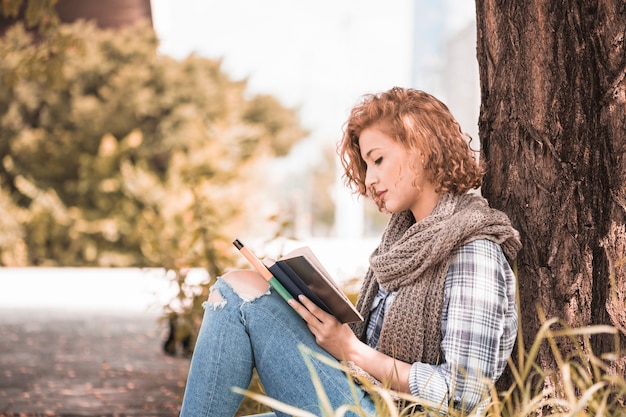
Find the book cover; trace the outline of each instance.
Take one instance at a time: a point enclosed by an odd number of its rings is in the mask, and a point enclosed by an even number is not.
[[[270,271],[278,281],[282,283],[292,296],[297,299],[300,294],[304,295],[312,301],[319,307],[328,313],[334,314],[319,297],[314,293],[286,263],[282,261],[275,262],[268,264],[265,260],[264,262]]]
[[[320,305],[321,308],[334,315],[337,319],[343,323],[362,321],[363,319],[352,303],[342,291],[309,247],[305,246],[294,250],[288,253],[276,262],[283,271],[289,271],[298,278],[293,280],[296,285],[300,285],[300,290],[307,289],[315,295],[323,303],[326,308]],[[305,293],[311,300],[317,303],[314,298],[310,297]]]

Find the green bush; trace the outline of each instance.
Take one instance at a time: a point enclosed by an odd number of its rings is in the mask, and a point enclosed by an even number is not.
[[[99,30],[93,24],[60,25],[58,30],[73,42],[56,44],[38,42],[18,23],[0,39],[0,154],[0,211],[11,214],[10,228],[0,230],[0,265],[46,265],[157,266],[169,269],[187,265],[219,270],[220,261],[232,252],[224,236],[232,225],[254,224],[258,200],[248,191],[259,184],[264,161],[287,152],[292,144],[305,136],[294,111],[283,107],[273,97],[247,94],[245,81],[232,81],[221,69],[220,62],[194,56],[178,61],[159,54],[157,37],[147,24],[116,31]],[[39,63],[52,53],[63,63],[55,83],[36,71],[29,71],[35,61]],[[18,246],[26,253],[13,253]]]
[[[195,335],[202,313],[200,305],[210,282],[238,257],[231,244],[235,230],[253,230],[253,225],[265,222],[259,207],[267,197],[252,191],[263,188],[264,170],[272,158],[286,154],[292,145],[305,136],[294,110],[285,108],[272,96],[249,94],[245,81],[231,80],[221,69],[221,61],[192,56],[178,61],[159,53],[157,36],[147,23],[119,30],[101,30],[91,23],[54,26],[36,37],[20,23],[10,28],[0,40],[0,214],[0,266],[127,266],[164,268],[179,287],[179,294],[165,308],[164,317],[173,325],[175,341]],[[204,268],[209,272],[209,282],[193,285],[184,282],[189,267]]]

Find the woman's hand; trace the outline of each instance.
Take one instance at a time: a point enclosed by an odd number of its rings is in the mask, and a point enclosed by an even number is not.
[[[353,361],[357,365],[380,381],[389,382],[392,389],[408,393],[410,392],[408,381],[411,365],[394,359],[370,347],[358,339],[347,324],[341,324],[335,317],[321,309],[302,294],[297,300],[293,299],[288,302],[305,321],[309,329],[315,337],[318,344],[336,359]]]
[[[295,299],[289,301],[290,304],[306,322],[309,329],[316,339],[317,344],[338,360],[349,360],[352,352],[362,343],[354,334],[348,325],[340,323],[335,317],[320,308],[306,297],[304,295],[300,295],[297,302]]]

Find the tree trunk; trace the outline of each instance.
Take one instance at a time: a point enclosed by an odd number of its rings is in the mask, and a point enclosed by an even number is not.
[[[572,327],[609,323],[619,330],[622,356],[611,365],[623,374],[626,367],[626,236],[626,2],[622,0],[551,0],[523,1],[477,0],[477,52],[480,72],[481,100],[479,134],[488,169],[482,192],[493,206],[507,212],[520,232],[523,246],[518,258],[519,285],[525,348],[532,343],[541,324],[536,306],[548,317],[559,317]],[[591,337],[589,346],[596,356],[616,350],[616,336],[604,334]],[[539,355],[540,366],[555,369],[550,353],[545,344]],[[558,346],[565,354],[572,347],[564,342]]]
[[[59,0],[56,7],[61,22],[73,22],[79,19],[92,20],[101,28],[118,28],[135,24],[140,20],[145,19],[152,25],[152,19],[151,4],[150,0]]]

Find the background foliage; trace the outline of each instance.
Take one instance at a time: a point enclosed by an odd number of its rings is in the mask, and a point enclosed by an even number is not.
[[[270,158],[287,154],[292,145],[307,134],[298,124],[296,111],[284,107],[271,96],[248,94],[245,81],[232,81],[221,69],[221,62],[193,56],[178,61],[159,54],[155,33],[148,24],[115,30],[102,30],[86,22],[55,26],[49,37],[19,21],[0,38],[0,152],[0,266],[127,266],[164,268],[180,289],[176,298],[165,308],[165,318],[170,320],[171,336],[164,348],[174,354],[176,341],[184,340],[187,354],[192,347],[208,285],[236,255],[231,243],[237,229],[253,233],[255,224],[263,224],[262,193],[251,192],[263,186],[263,171]],[[199,284],[186,282],[190,266],[207,270],[210,280]],[[56,71],[40,71],[48,65]]]
[[[270,96],[247,96],[245,81],[232,81],[221,71],[219,62],[191,56],[181,62],[157,54],[158,42],[151,28],[142,25],[115,32],[99,30],[90,24],[79,23],[59,29],[72,35],[75,45],[56,52],[62,55],[63,65],[59,80],[52,84],[46,78],[23,70],[28,56],[37,56],[50,45],[34,42],[33,35],[17,24],[0,41],[0,78],[2,85],[0,92],[0,210],[5,214],[0,235],[1,265],[175,266],[180,265],[207,266],[218,258],[222,233],[234,224],[241,225],[247,204],[259,203],[245,193],[254,185],[267,158],[286,153],[294,142],[305,136],[293,110],[284,108]]]

